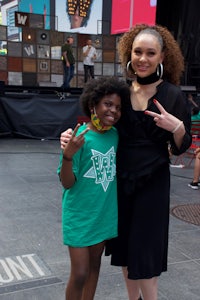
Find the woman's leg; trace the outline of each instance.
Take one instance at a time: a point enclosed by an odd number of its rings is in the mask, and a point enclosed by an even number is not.
[[[128,274],[127,269],[128,268],[124,267],[122,269],[126,285],[128,294],[129,300],[138,300],[140,296],[140,292],[139,281],[137,280],[132,280],[128,279]]]
[[[89,274],[89,251],[88,247],[81,248],[77,248],[69,247],[69,251],[71,262],[71,271],[68,283],[66,289],[66,300],[80,300],[82,299],[82,295],[85,283],[88,278]]]
[[[105,244],[105,242],[104,242],[88,247],[89,249],[89,274],[86,282],[84,286],[83,296],[82,296],[81,300],[93,300],[94,298],[95,293],[99,276],[100,269],[101,263],[101,259]]]
[[[138,300],[140,296],[140,291],[141,293],[143,298],[141,299],[146,300],[157,300],[158,279],[157,277],[156,277],[149,279],[134,280],[128,279],[127,275],[127,268],[125,267],[122,268],[124,276],[127,289],[129,298],[129,300]]]
[[[145,279],[139,280],[139,283],[142,295],[144,300],[157,300],[158,281],[158,278],[156,277],[154,277],[150,279]]]

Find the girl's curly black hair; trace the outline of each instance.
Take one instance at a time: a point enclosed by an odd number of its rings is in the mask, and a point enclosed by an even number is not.
[[[130,97],[130,90],[128,84],[123,80],[118,79],[120,78],[114,77],[99,77],[101,78],[89,80],[84,88],[83,92],[80,98],[80,101],[84,112],[86,116],[91,117],[91,109],[97,105],[101,100],[104,96],[114,94],[116,94],[121,98],[122,102],[124,98]]]

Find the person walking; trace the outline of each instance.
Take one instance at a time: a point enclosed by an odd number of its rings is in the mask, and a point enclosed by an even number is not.
[[[66,300],[93,300],[97,284],[101,262],[101,258],[105,245],[105,241],[117,236],[117,198],[116,175],[116,153],[118,141],[118,136],[117,131],[113,126],[119,119],[121,115],[121,99],[129,96],[129,89],[124,81],[121,81],[116,78],[101,78],[97,80],[92,80],[88,82],[81,96],[81,102],[85,113],[90,119],[89,123],[81,126],[77,125],[67,145],[61,155],[60,160],[60,164],[57,171],[64,189],[62,201],[62,217],[63,239],[65,245],[68,245],[71,263],[71,271],[66,290]]]
[[[89,78],[93,78],[94,80],[94,62],[97,57],[96,47],[92,46],[92,40],[88,38],[86,46],[83,47],[83,56],[84,76],[84,80],[85,84],[87,82]]]

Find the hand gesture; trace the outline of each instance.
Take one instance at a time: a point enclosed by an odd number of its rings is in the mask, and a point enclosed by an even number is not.
[[[84,138],[85,133],[90,129],[88,128],[87,128],[77,136],[76,135],[77,132],[79,127],[80,127],[80,124],[77,124],[67,143],[66,142],[64,150],[63,155],[67,160],[71,160],[74,154],[81,148],[84,143],[85,139]]]
[[[66,145],[69,141],[73,132],[74,131],[70,128],[67,129],[67,130],[61,133],[60,140],[61,149],[64,150]]]
[[[160,112],[160,114],[147,110],[145,112],[146,115],[152,116],[157,126],[173,133],[175,133],[182,125],[183,127],[183,122],[171,114],[167,112],[161,104],[155,99],[153,101],[157,107]]]

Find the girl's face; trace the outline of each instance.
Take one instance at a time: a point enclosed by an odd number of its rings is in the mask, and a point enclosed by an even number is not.
[[[150,75],[155,72],[157,67],[159,63],[162,63],[163,59],[163,53],[161,50],[161,46],[157,39],[154,35],[150,34],[144,33],[135,38],[132,45],[131,60],[131,64],[133,69],[139,77],[146,77]]]
[[[116,94],[110,94],[112,95],[107,95],[103,97],[100,101],[95,107],[96,113],[97,115],[100,120],[100,124],[103,126],[111,126],[115,124],[119,119],[121,116],[121,98]]]

